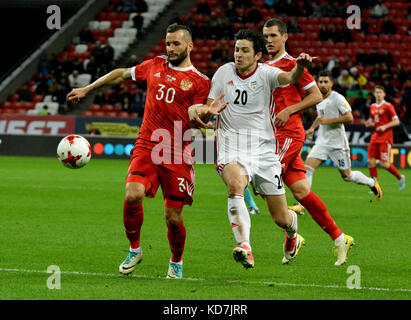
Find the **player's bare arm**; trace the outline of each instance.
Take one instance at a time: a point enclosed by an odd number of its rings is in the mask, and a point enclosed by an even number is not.
[[[366,127],[374,127],[375,125],[375,123],[370,119],[369,119],[364,123]]]
[[[296,65],[290,72],[285,72],[281,73],[278,77],[278,80],[281,86],[282,85],[293,84],[299,81],[302,76],[304,72],[305,67],[306,67],[317,57],[312,57],[308,54],[304,53],[301,53],[296,59],[297,64]]]
[[[292,114],[297,113],[306,109],[314,106],[319,103],[323,100],[322,95],[317,85],[315,85],[306,90],[307,94],[300,102],[294,105],[288,107],[280,111],[276,116],[275,122],[275,126],[278,128],[284,127]]]
[[[350,110],[349,112],[347,112],[343,115],[339,117],[335,118],[329,118],[324,115],[316,119],[319,119],[319,123],[324,125],[329,124],[340,124],[338,123],[344,124],[348,124],[353,122],[353,118],[352,113]]]
[[[113,70],[107,74],[99,78],[92,83],[87,86],[83,88],[78,88],[74,89],[67,95],[66,100],[73,103],[77,104],[80,100],[87,96],[90,92],[100,87],[105,86],[113,86],[117,84],[121,83],[127,80],[131,79],[131,68],[118,68]]]
[[[199,128],[210,128],[210,124],[206,124],[204,121],[211,117],[215,115],[219,115],[221,111],[225,109],[229,102],[222,102],[222,100],[225,95],[223,92],[218,98],[214,100],[209,98],[205,105],[197,106],[193,105],[188,109],[189,119],[192,127]]]
[[[306,136],[308,140],[312,140],[312,138],[314,131],[318,128],[319,124],[320,126],[319,117],[317,117],[311,126],[306,132]]]
[[[385,125],[383,125],[377,128],[376,131],[381,132],[383,132],[387,130],[396,126],[400,125],[400,122],[398,118],[395,119]]]

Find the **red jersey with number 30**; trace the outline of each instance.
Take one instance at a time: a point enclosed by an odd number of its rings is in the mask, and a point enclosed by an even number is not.
[[[201,73],[193,66],[182,68],[176,67],[170,64],[166,56],[159,56],[146,61],[132,68],[131,72],[133,81],[147,81],[147,91],[144,115],[138,138],[136,142],[136,147],[140,147],[151,150],[162,141],[163,151],[175,155],[181,156],[183,151],[187,151],[187,147],[191,142],[191,129],[188,114],[188,108],[193,105],[201,105],[205,104],[209,91],[211,83],[207,76]]]
[[[370,118],[374,123],[374,129],[373,133],[371,137],[370,143],[386,143],[393,144],[393,129],[391,128],[382,132],[378,132],[377,128],[386,124],[398,118],[394,107],[392,104],[385,101],[383,101],[379,104],[372,104],[370,107]]]
[[[274,90],[273,95],[275,106],[274,112],[277,114],[284,109],[295,104],[299,103],[304,95],[304,91],[317,84],[314,79],[305,67],[304,73],[297,83],[278,87]],[[300,113],[292,114],[285,126],[281,128],[276,128],[276,135],[283,135],[294,139],[295,140],[305,140],[305,132]],[[296,60],[286,52],[283,55],[276,59],[271,61],[267,61],[266,64],[277,67],[286,72],[292,71],[296,64]]]

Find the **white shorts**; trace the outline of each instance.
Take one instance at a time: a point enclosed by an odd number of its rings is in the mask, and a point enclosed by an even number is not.
[[[244,169],[244,174],[248,175],[248,179],[252,184],[255,192],[264,195],[280,195],[285,194],[285,191],[281,175],[282,170],[278,155],[274,154],[274,147],[269,149],[265,149],[265,152],[261,153],[261,151],[255,154],[236,152],[232,152],[229,154],[226,152],[228,148],[220,145],[217,151],[217,170],[221,177],[221,175],[225,166],[231,163],[238,163],[242,165]]]
[[[322,145],[315,144],[311,151],[306,158],[313,158],[325,161],[329,158],[334,162],[339,170],[347,170],[351,168],[350,149],[346,149],[342,148],[338,149]]]

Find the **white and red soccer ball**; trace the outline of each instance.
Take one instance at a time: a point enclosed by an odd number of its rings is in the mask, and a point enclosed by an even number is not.
[[[57,157],[62,164],[67,168],[76,169],[80,168],[86,165],[90,161],[91,157],[91,147],[88,141],[83,137],[79,135],[70,135],[63,138],[60,142],[57,148]]]

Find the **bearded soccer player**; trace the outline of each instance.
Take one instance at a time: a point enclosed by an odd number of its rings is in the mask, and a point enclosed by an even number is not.
[[[376,165],[376,159],[381,160],[381,166],[386,169],[397,178],[400,192],[405,188],[405,176],[400,174],[393,164],[390,163],[391,147],[393,143],[393,132],[392,128],[400,124],[397,114],[393,105],[384,100],[385,96],[385,90],[383,86],[376,86],[374,89],[374,94],[376,102],[370,106],[370,119],[365,123],[367,127],[374,127],[370,142],[368,149],[368,164],[371,177],[377,179],[378,175]]]
[[[67,96],[67,100],[76,103],[92,91],[104,85],[115,85],[127,80],[147,81],[147,94],[144,117],[138,137],[132,151],[125,186],[125,200],[123,206],[123,218],[126,234],[130,244],[129,254],[119,267],[121,274],[130,274],[142,260],[143,254],[140,245],[140,233],[143,222],[143,197],[153,198],[161,184],[164,201],[164,215],[168,231],[168,238],[172,255],[169,264],[167,278],[183,278],[182,258],[186,236],[186,229],[183,222],[182,207],[187,204],[192,205],[194,186],[194,169],[192,163],[192,151],[189,145],[191,141],[191,126],[188,115],[188,107],[195,105],[203,105],[206,101],[210,87],[210,80],[191,64],[190,56],[193,46],[191,31],[185,26],[174,24],[167,27],[166,40],[167,56],[158,56],[131,68],[117,68],[86,87],[72,90]],[[210,116],[218,114],[221,99],[217,99],[215,104],[207,107],[206,114]]]
[[[297,201],[308,210],[312,217],[317,223],[333,240],[338,256],[335,265],[339,266],[346,262],[348,252],[355,241],[352,237],[343,233],[338,227],[328,212],[326,205],[315,193],[311,191],[305,176],[306,169],[300,155],[305,139],[305,132],[299,112],[322,101],[322,96],[311,74],[306,69],[304,74],[297,83],[279,87],[274,92],[276,137],[280,148],[279,153],[283,171],[283,179]],[[287,71],[291,70],[296,64],[296,60],[285,51],[285,44],[288,38],[287,29],[285,23],[277,19],[270,19],[264,24],[263,31],[266,42],[266,47],[270,58],[265,64]],[[289,207],[295,211],[303,212],[304,208]],[[302,101],[300,97],[306,94]]]
[[[382,196],[382,190],[377,181],[364,175],[360,170],[351,170],[350,147],[345,132],[344,123],[352,123],[353,119],[351,108],[345,97],[332,89],[333,85],[332,76],[327,70],[322,70],[318,76],[318,86],[323,96],[324,100],[317,105],[317,110],[318,116],[306,133],[307,139],[311,140],[315,130],[319,127],[318,134],[315,141],[315,145],[307,156],[305,163],[306,169],[306,178],[311,189],[313,174],[318,167],[330,157],[336,165],[344,181],[368,186],[374,194],[377,200],[381,200]]]

